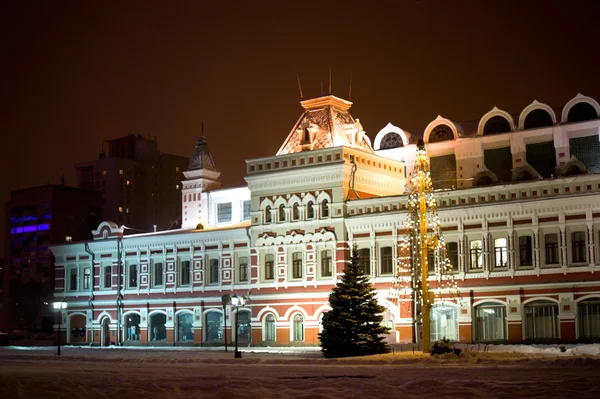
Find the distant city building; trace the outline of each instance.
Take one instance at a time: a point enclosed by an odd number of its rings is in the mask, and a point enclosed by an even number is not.
[[[56,298],[69,302],[63,319],[69,343],[144,345],[222,345],[226,339],[254,345],[317,345],[322,316],[329,309],[328,296],[345,269],[351,247],[356,246],[366,274],[377,290],[379,303],[386,307],[382,322],[390,328],[389,342],[415,342],[418,332],[412,293],[400,298],[394,288],[400,249],[408,233],[406,224],[410,182],[419,139],[424,141],[430,162],[430,175],[452,274],[461,292],[460,299],[451,291],[442,291],[431,306],[431,338],[465,342],[547,342],[600,341],[600,105],[593,99],[579,94],[558,110],[535,100],[515,116],[494,107],[475,123],[456,123],[439,115],[418,135],[389,124],[371,142],[359,120],[350,115],[351,102],[330,95],[302,101],[302,115],[273,156],[245,161],[247,187],[220,190],[217,171],[204,139],[199,140],[182,186],[182,228],[126,236],[118,223],[102,222],[94,232],[94,241],[89,244],[94,259],[85,251],[84,243],[68,243],[51,247],[56,259]],[[243,306],[234,310],[229,296],[250,296]],[[432,269],[429,282],[434,288],[443,277]]]
[[[5,264],[3,268],[3,300],[4,328],[31,331],[45,330],[51,333],[54,317],[51,307],[47,305],[52,302],[55,279],[54,270],[54,258],[48,246],[68,242],[85,240],[91,238],[90,230],[99,223],[102,200],[100,193],[61,185],[47,185],[13,191],[6,205],[5,240]]]
[[[108,152],[101,153],[98,160],[83,162],[75,165],[77,186],[81,188],[101,192],[104,200],[103,214],[105,219],[127,227],[126,234],[138,232],[151,232],[155,229],[164,230],[181,227],[181,183],[184,178],[183,172],[188,166],[188,158],[180,156],[162,153],[158,150],[157,141],[144,138],[139,135],[131,135],[108,141]]]

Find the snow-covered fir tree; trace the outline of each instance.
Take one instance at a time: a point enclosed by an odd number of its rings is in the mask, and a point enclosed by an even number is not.
[[[389,329],[381,324],[385,308],[377,303],[376,297],[376,291],[363,273],[363,267],[360,262],[357,250],[354,246],[350,262],[345,268],[343,277],[334,288],[329,297],[330,310],[324,314],[322,322],[323,329],[319,336],[324,357],[329,358],[370,355],[375,354],[387,353],[391,350],[384,340],[384,335],[389,333]]]

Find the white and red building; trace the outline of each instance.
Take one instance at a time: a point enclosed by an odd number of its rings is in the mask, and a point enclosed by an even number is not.
[[[55,298],[69,302],[63,319],[69,343],[122,344],[222,344],[226,333],[228,343],[238,316],[238,341],[255,345],[317,345],[321,317],[328,308],[328,295],[343,270],[352,244],[356,246],[386,311],[384,322],[391,327],[390,342],[413,342],[413,323],[409,304],[392,301],[389,296],[406,218],[407,189],[419,137],[426,142],[444,236],[463,300],[437,303],[432,310],[432,335],[467,342],[571,341],[600,339],[600,122],[600,105],[593,99],[579,94],[558,111],[536,100],[516,116],[494,107],[476,123],[458,124],[440,116],[428,125],[421,137],[388,124],[371,143],[359,121],[348,113],[352,103],[330,95],[302,102],[303,113],[275,156],[247,161],[247,187],[221,189],[217,170],[204,140],[199,141],[182,185],[182,229],[124,236],[121,227],[105,221],[94,232],[94,241],[52,246],[56,264]],[[222,302],[224,295],[248,296],[249,301],[235,312]]]

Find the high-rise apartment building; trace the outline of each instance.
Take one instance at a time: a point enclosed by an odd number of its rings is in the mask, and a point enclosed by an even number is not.
[[[103,216],[105,220],[110,220],[120,226],[124,225],[129,228],[128,232],[149,232],[155,229],[164,230],[181,226],[181,181],[184,180],[183,171],[187,169],[189,159],[185,157],[162,153],[158,150],[157,141],[144,138],[139,135],[131,135],[107,141],[109,150],[100,154],[97,160],[75,164],[77,187],[101,192],[104,200]]]
[[[51,333],[54,316],[50,307],[54,289],[54,259],[49,249],[50,245],[86,240],[91,238],[90,230],[101,220],[102,199],[100,193],[61,185],[46,185],[12,191],[6,206],[5,239],[5,264],[3,268],[3,287],[0,328],[11,330],[16,329],[28,331],[46,330]]]

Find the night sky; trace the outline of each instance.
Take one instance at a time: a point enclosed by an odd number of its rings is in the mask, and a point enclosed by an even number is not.
[[[321,80],[326,89],[329,67],[333,74],[333,94],[347,98],[350,72],[353,77],[351,114],[360,120],[371,139],[389,122],[417,133],[439,114],[458,122],[477,119],[494,106],[518,114],[533,98],[559,108],[579,92],[600,100],[600,85],[598,16],[600,7],[597,1],[529,2],[455,1],[350,2],[231,2],[161,2],[139,1],[113,2],[32,2],[7,0],[0,4],[0,201],[7,201],[10,190],[58,182],[64,172],[68,184],[74,185],[73,163],[97,158],[104,140],[134,133],[157,138],[161,151],[190,156],[204,120],[206,136],[225,185],[243,184],[245,159],[274,155],[301,113],[296,73],[300,74],[305,98],[320,95]]]

